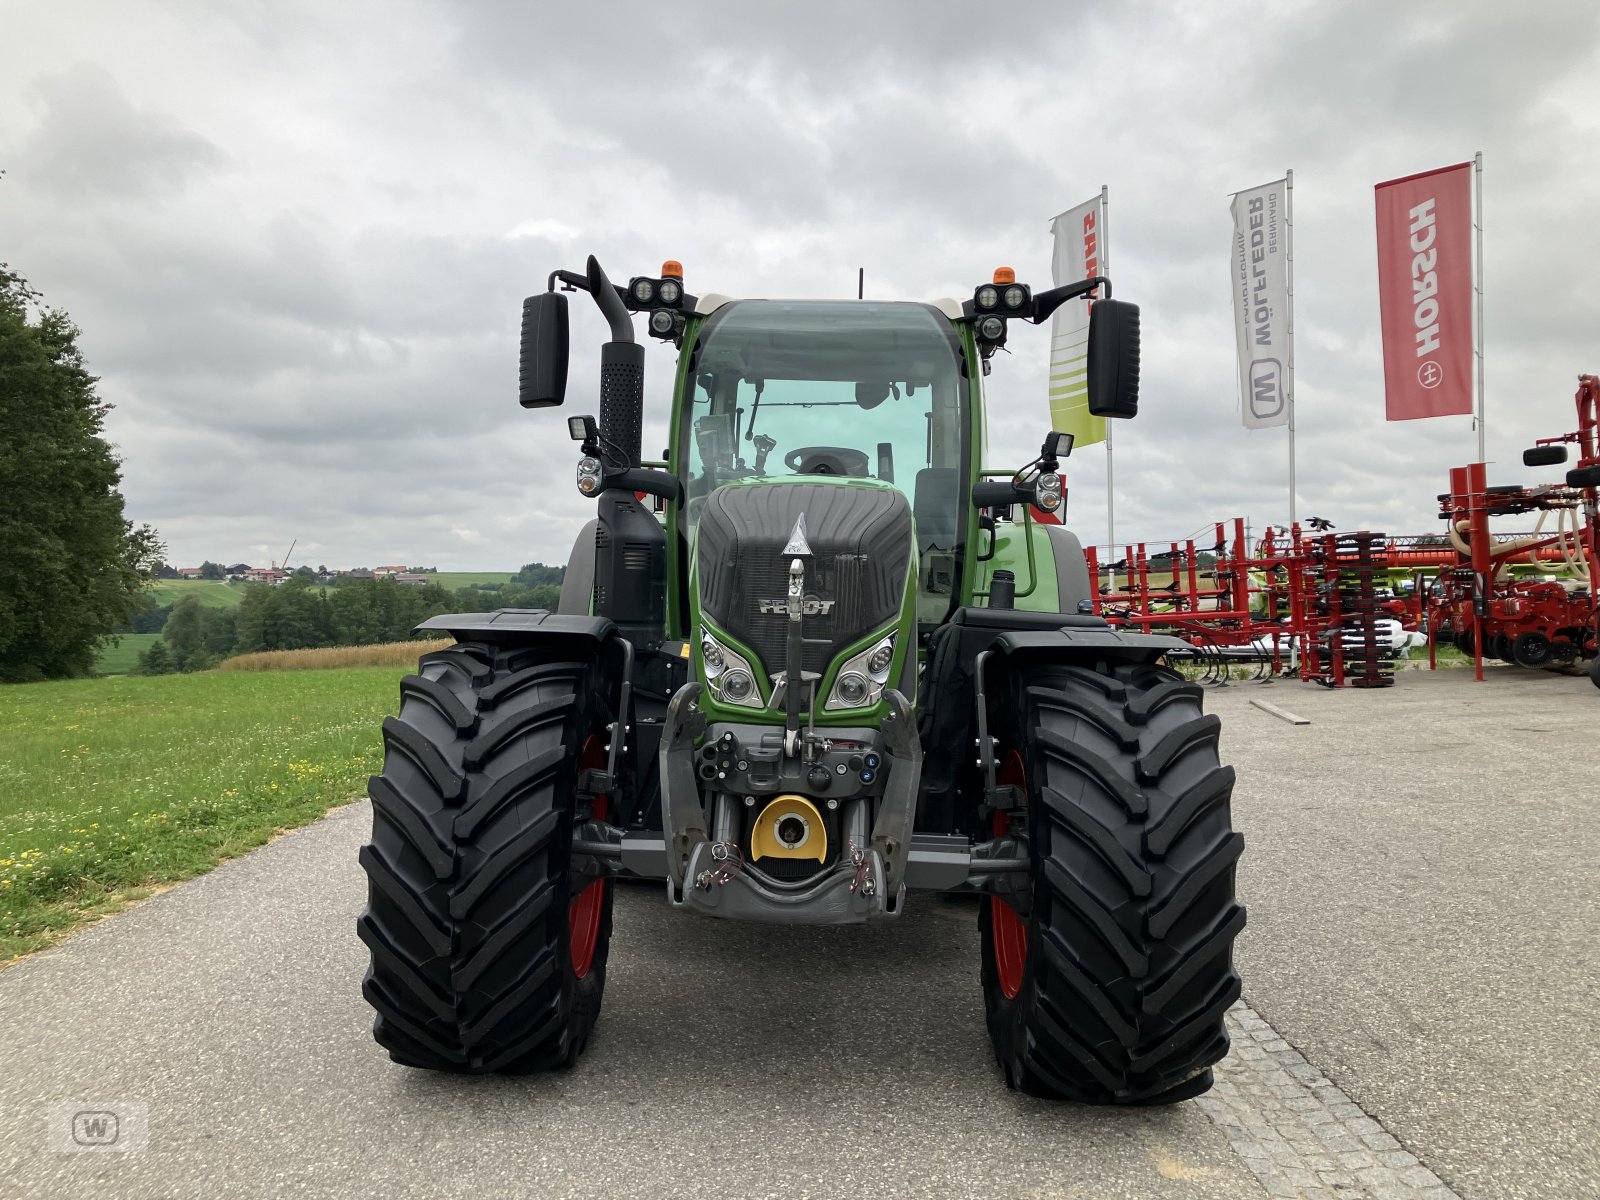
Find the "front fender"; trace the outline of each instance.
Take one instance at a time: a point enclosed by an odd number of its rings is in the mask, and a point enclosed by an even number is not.
[[[497,643],[557,641],[571,644],[575,649],[592,651],[615,635],[616,627],[609,618],[571,614],[555,614],[539,609],[500,609],[486,613],[441,614],[428,619],[415,627],[417,631],[435,630],[449,633],[459,641]]]

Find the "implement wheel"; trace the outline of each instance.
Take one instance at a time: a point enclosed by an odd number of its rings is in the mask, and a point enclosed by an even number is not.
[[[604,682],[594,666],[539,649],[463,644],[423,657],[417,674],[402,680],[400,714],[384,722],[384,771],[370,781],[374,834],[359,856],[369,880],[369,904],[358,920],[358,934],[372,953],[362,992],[377,1011],[373,1035],[395,1061],[413,1067],[452,1071],[521,1073],[570,1066],[584,1047],[599,1012],[611,934],[612,884],[570,871],[573,823],[605,815],[606,797],[578,798],[575,785],[584,767],[603,767],[607,711],[598,697]]]
[[[1544,667],[1552,661],[1554,654],[1552,642],[1544,633],[1536,631],[1530,631],[1517,636],[1512,645],[1512,656],[1516,665],[1531,669]]]
[[[1211,1066],[1227,1052],[1224,1013],[1241,993],[1230,952],[1246,916],[1234,897],[1234,874],[1244,837],[1232,831],[1229,804],[1235,774],[1217,759],[1218,719],[1201,715],[1202,689],[1163,666],[1088,668],[1051,666],[1023,670],[1011,679],[995,726],[1002,745],[1001,780],[1022,788],[1029,806],[1011,831],[1027,832],[1032,860],[1032,912],[1023,919],[1003,900],[991,897],[980,909],[981,971],[989,1033],[1009,1086],[1037,1095],[1097,1104],[1165,1104],[1196,1096],[1211,1087]]]
[[[1600,688],[1600,657],[1590,660],[1588,672],[1591,680],[1597,688]]]

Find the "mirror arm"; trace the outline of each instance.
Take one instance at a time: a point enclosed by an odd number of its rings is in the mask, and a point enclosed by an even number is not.
[[[582,290],[588,292],[588,280],[586,276],[562,269],[558,269],[551,272],[547,281],[547,291],[555,291],[558,280],[565,291]]]
[[[1035,294],[1032,312],[1027,318],[1037,325],[1052,315],[1055,310],[1068,301],[1083,296],[1103,286],[1103,293],[1095,299],[1112,299],[1111,279],[1103,276],[1096,276]]]
[[[559,284],[563,291],[581,291],[598,296],[591,284],[590,276],[563,269],[558,269],[551,272],[547,279],[547,291],[554,292]],[[624,286],[614,284],[609,286],[619,300],[626,308],[629,297]],[[610,322],[611,312],[604,299],[597,299],[597,303]],[[626,339],[616,336],[615,331],[617,327],[612,320],[614,340],[633,340],[631,332]],[[693,303],[694,297],[685,297],[689,308]]]

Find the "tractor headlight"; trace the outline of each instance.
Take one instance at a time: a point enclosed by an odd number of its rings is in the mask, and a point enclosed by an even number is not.
[[[1061,505],[1063,497],[1061,477],[1058,473],[1048,472],[1039,475],[1035,482],[1035,506],[1044,512],[1055,512]]]
[[[732,668],[725,671],[720,678],[722,698],[733,703],[740,703],[748,699],[754,692],[754,679],[750,672],[742,668]]]
[[[1020,286],[1013,285],[1005,290],[1003,297],[1005,306],[1009,309],[1021,309],[1027,297],[1026,290]]]
[[[677,280],[668,278],[661,281],[658,291],[660,303],[667,305],[676,305],[680,300],[682,293],[681,286]]]
[[[834,692],[841,702],[841,706],[852,708],[862,706],[870,693],[870,686],[867,677],[856,671],[842,672],[837,681]]]
[[[675,322],[673,313],[664,309],[659,309],[652,312],[649,321],[651,331],[658,336],[664,336],[672,333]]]
[[[708,686],[714,698],[728,704],[760,709],[762,704],[754,673],[747,659],[719,641],[709,631],[701,630],[701,662]]]
[[[656,282],[648,278],[636,278],[631,285],[632,296],[641,305],[649,304],[655,297],[656,291]]]
[[[895,651],[896,633],[891,632],[874,644],[849,659],[841,665],[825,707],[826,710],[843,710],[870,706],[880,699],[887,682]]]
[[[978,324],[977,329],[980,338],[986,341],[997,342],[1003,338],[1005,331],[1005,321],[1001,317],[992,315],[982,319]]]
[[[989,310],[995,308],[999,301],[999,292],[993,285],[983,285],[976,290],[974,300],[976,307],[982,310]]]
[[[585,456],[578,461],[576,473],[576,482],[579,492],[586,496],[594,496],[599,492],[602,482],[602,465],[599,459],[592,456]]]

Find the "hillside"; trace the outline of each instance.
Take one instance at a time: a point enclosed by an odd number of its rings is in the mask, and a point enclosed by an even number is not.
[[[157,580],[152,584],[149,594],[157,607],[175,604],[187,596],[195,596],[204,606],[219,608],[236,607],[239,603],[247,585],[205,580]]]

